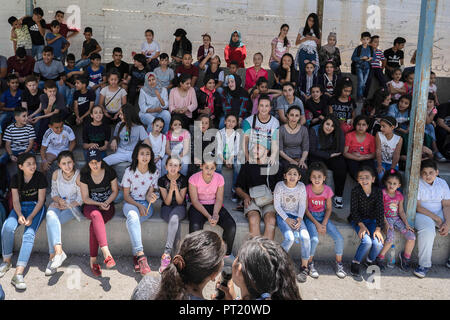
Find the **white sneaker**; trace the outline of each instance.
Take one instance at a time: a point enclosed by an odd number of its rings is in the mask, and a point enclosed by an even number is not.
[[[9,263],[3,262],[0,266],[0,278],[4,276],[9,269],[11,268],[11,263]]]
[[[61,252],[63,253],[59,255],[55,255],[52,261],[50,269],[55,269],[59,268],[67,257],[68,256],[64,253],[66,252]]]
[[[45,272],[45,276],[50,276],[56,273],[56,268],[51,268],[52,262],[53,261],[49,261],[46,268]]]
[[[15,286],[16,289],[21,290],[26,290],[27,287],[25,282],[24,279],[23,275],[19,274],[16,275],[15,274],[11,281],[11,284]]]

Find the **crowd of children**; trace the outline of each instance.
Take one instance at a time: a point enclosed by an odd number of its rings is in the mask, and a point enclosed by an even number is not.
[[[100,246],[106,268],[114,268],[115,262],[108,245],[105,225],[115,214],[115,205],[123,197],[123,209],[132,249],[134,270],[144,275],[151,271],[144,253],[140,224],[154,215],[154,202],[161,198],[161,216],[168,224],[167,238],[159,270],[162,274],[170,266],[180,237],[180,221],[188,216],[190,233],[202,229],[205,223],[222,226],[226,258],[231,257],[236,231],[236,222],[224,206],[224,191],[231,183],[232,201],[243,200],[240,209],[248,220],[250,235],[259,237],[261,219],[265,223],[264,237],[273,240],[277,224],[284,238],[281,245],[287,253],[296,241],[301,243],[301,264],[297,280],[305,283],[307,276],[320,277],[313,260],[320,236],[328,233],[335,243],[336,274],[340,279],[347,276],[343,263],[344,239],[330,218],[333,207],[343,208],[343,193],[347,172],[358,184],[352,189],[349,221],[361,242],[351,263],[350,273],[357,280],[361,280],[361,264],[377,265],[384,271],[386,254],[394,242],[395,229],[406,238],[405,250],[399,254],[400,268],[409,270],[417,233],[419,263],[413,274],[423,279],[431,266],[432,247],[437,228],[442,236],[448,235],[450,189],[440,177],[435,160],[445,162],[450,153],[445,142],[450,126],[447,121],[450,104],[439,104],[435,73],[431,77],[415,229],[408,224],[403,204],[401,171],[406,158],[414,73],[402,73],[405,38],[395,38],[393,47],[383,52],[379,47],[379,36],[364,32],[352,56],[352,71],[357,77],[357,91],[353,92],[353,81],[340,73],[341,60],[336,33],[330,33],[326,45],[321,46],[322,38],[316,14],[310,14],[294,42],[300,47],[294,57],[289,51],[292,45],[288,39],[289,25],[283,24],[278,35],[271,42],[270,66],[276,82],[270,87],[262,53],[253,54],[253,66],[246,68],[243,80],[238,74],[238,68],[245,68],[247,49],[240,31],[233,31],[224,52],[228,71],[223,69],[208,34],[202,34],[203,43],[193,64],[192,45],[184,29],[177,29],[170,56],[162,51],[153,30],[147,29],[139,53],[134,53],[131,67],[122,60],[122,48],[114,48],[111,62],[104,66],[101,62],[101,48],[89,26],[84,29],[85,39],[79,61],[71,52],[69,38],[79,33],[63,23],[64,13],[58,10],[51,24],[44,23],[42,9],[35,8],[31,17],[9,18],[15,55],[8,60],[7,88],[0,96],[0,134],[5,147],[0,162],[3,171],[10,160],[17,164],[17,174],[9,176],[12,206],[1,232],[3,262],[0,266],[0,278],[10,269],[15,230],[20,223],[26,227],[12,284],[18,289],[26,289],[23,273],[31,253],[35,235],[42,221],[46,219],[50,259],[45,271],[46,276],[53,275],[67,257],[62,248],[61,225],[74,218],[78,220],[84,215],[90,221],[90,266],[94,275],[102,276],[97,254]],[[78,171],[74,155],[77,127],[81,127],[85,166]],[[380,88],[367,100],[372,79],[378,79]],[[222,172],[224,166],[233,170],[233,180],[225,182]],[[334,189],[325,184],[329,169],[333,173]],[[114,166],[121,163],[129,163],[122,177]],[[45,207],[46,189],[51,190],[51,204]],[[357,102],[363,102],[362,114],[357,114]],[[39,170],[36,156],[40,153]]]

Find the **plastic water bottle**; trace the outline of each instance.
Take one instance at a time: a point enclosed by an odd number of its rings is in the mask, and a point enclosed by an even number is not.
[[[387,266],[390,268],[394,268],[395,266],[396,261],[395,258],[395,245],[392,245],[390,249],[389,250],[388,255],[388,259]]]
[[[71,211],[72,214],[79,223],[81,220],[82,215],[79,209],[75,207],[73,208],[74,207],[69,207]],[[67,198],[66,197],[62,197],[63,200],[67,202]]]
[[[295,243],[298,243],[296,244],[300,243],[300,234],[299,230],[296,230],[292,233],[294,233],[294,237]]]

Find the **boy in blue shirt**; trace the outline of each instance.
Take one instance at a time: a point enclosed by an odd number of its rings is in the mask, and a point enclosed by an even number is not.
[[[86,73],[89,79],[89,84],[88,88],[94,91],[96,95],[95,105],[99,105],[100,91],[106,84],[105,68],[101,64],[101,56],[97,53],[95,53],[90,56],[91,65],[87,68]]]
[[[60,34],[59,35],[60,28],[60,24],[57,20],[53,20],[50,25],[51,33],[47,33],[46,35],[47,45],[52,47],[53,48],[54,56],[57,60],[59,60],[64,64],[63,58],[64,54],[67,50],[70,45],[70,43],[66,40],[67,39]]]
[[[18,77],[14,74],[7,75],[7,80],[8,90],[4,91],[0,98],[0,135],[6,127],[13,121],[14,117],[14,109],[19,106],[21,106],[21,102],[22,90],[19,89],[19,81]]]
[[[355,65],[357,78],[358,79],[357,88],[357,97],[360,102],[364,95],[364,91],[366,83],[370,73],[371,67],[370,61],[374,58],[374,53],[373,49],[369,44],[371,40],[371,34],[368,32],[363,32],[361,35],[361,45],[356,48],[355,49],[352,56],[352,61]]]

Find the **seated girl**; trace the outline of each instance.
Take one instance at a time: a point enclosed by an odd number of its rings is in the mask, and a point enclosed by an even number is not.
[[[191,75],[184,72],[178,79],[178,86],[170,91],[169,100],[169,110],[172,116],[177,115],[181,116],[183,128],[188,129],[191,124],[193,124],[193,117],[192,113],[196,110],[198,105],[195,89],[191,85]]]
[[[194,111],[193,116],[196,120],[200,115],[207,115],[214,123],[217,128],[219,124],[222,111],[222,99],[217,89],[216,91],[216,82],[213,75],[205,75],[204,82],[204,86],[198,90],[197,95],[198,108]]]
[[[280,89],[284,83],[292,83],[295,87],[299,76],[298,72],[295,68],[294,60],[293,56],[289,53],[285,53],[281,58],[281,62],[274,74],[276,84],[273,88]]]
[[[264,94],[268,95],[272,103],[273,103],[274,99],[278,97],[282,94],[282,90],[270,89],[268,87],[268,80],[264,77],[260,77],[257,81],[255,86],[253,90],[250,90],[250,98],[252,102],[253,106],[252,111],[252,115],[256,114],[258,110],[258,105],[259,97],[263,94]],[[272,112],[270,113],[274,113],[275,116],[275,111],[272,107]]]
[[[190,162],[190,158],[191,136],[188,130],[184,129],[182,126],[183,121],[180,115],[174,115],[171,120],[170,125],[170,129],[166,136],[167,140],[166,147],[166,155],[164,156],[163,163],[165,167],[165,165],[169,156],[172,157],[178,157],[182,162],[180,173],[186,176],[188,172],[188,167]],[[163,176],[167,173],[163,168]]]

